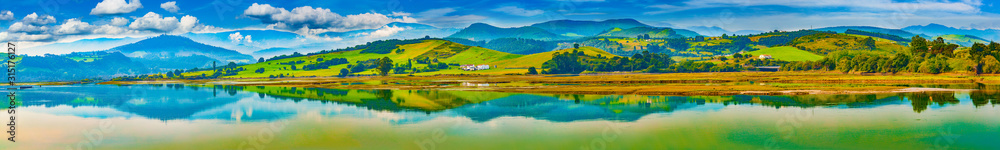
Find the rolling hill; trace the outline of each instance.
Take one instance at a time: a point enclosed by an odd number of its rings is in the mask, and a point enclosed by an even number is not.
[[[767,48],[755,51],[747,52],[747,54],[751,54],[755,56],[764,55],[771,55],[773,59],[788,61],[814,61],[822,59],[824,56],[817,55],[810,52],[798,49],[794,47],[783,46],[781,47],[777,47]]]
[[[995,41],[1000,40],[1000,30],[992,29],[981,30],[975,29],[960,29],[932,23],[924,26],[911,26],[903,28],[902,30],[917,34],[923,34],[931,36],[939,36],[952,34],[961,35],[970,35],[983,38],[989,41]]]
[[[230,62],[244,63],[255,61],[252,56],[240,53],[235,51],[199,43],[185,37],[170,35],[161,35],[133,43],[120,46],[105,50],[107,52],[119,52],[131,58],[136,61],[141,62],[152,68],[164,70],[183,69],[188,69],[196,67],[203,67],[210,66],[214,60],[221,63]]]
[[[609,19],[611,20],[597,21],[587,21],[565,20],[557,20],[534,24],[530,26],[538,28],[560,35],[572,37],[577,37],[594,36],[613,28],[625,28],[623,29],[638,27],[650,27],[650,26],[639,22],[633,19]]]
[[[819,33],[800,37],[792,41],[790,45],[796,48],[817,54],[824,55],[830,52],[844,50],[859,50],[874,51],[897,52],[906,50],[906,46],[896,44],[895,41],[872,37],[873,40],[871,44],[866,44],[865,40],[870,36],[847,34]]]
[[[674,29],[668,28],[643,27],[642,27],[637,27],[633,28],[624,29],[620,28],[614,28],[610,30],[604,32],[598,35],[598,37],[613,37],[630,38],[635,37],[646,34],[650,35],[650,38],[685,38],[685,36],[678,34]]]
[[[988,44],[990,41],[987,40],[982,38],[970,35],[969,35],[968,35],[946,34],[948,35],[943,35],[932,38],[933,39],[937,39],[935,38],[940,37],[945,40],[945,42],[949,43],[953,43],[967,47],[971,47],[973,44],[977,43],[981,43]]]
[[[861,31],[881,33],[895,35],[900,37],[909,39],[910,38],[918,34],[916,34],[899,29],[891,29],[875,27],[865,26],[839,26],[835,27],[830,27],[814,29],[812,30],[821,31],[831,31],[839,33],[844,33],[848,30],[857,30]]]

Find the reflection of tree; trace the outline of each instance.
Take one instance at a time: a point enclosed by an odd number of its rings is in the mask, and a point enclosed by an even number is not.
[[[958,104],[959,100],[955,97],[953,93],[943,93],[925,92],[920,93],[912,93],[906,94],[908,99],[910,100],[914,111],[919,113],[927,109],[927,108],[931,103],[935,103],[939,106],[944,106],[948,104]]]
[[[970,95],[970,97],[972,100],[975,107],[985,106],[987,104],[991,103],[994,105],[998,104],[997,103],[999,97],[1000,99],[1000,93],[990,92],[977,91],[973,91]]]

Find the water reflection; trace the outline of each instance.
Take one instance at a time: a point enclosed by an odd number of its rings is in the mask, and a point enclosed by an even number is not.
[[[81,107],[93,107],[123,112],[128,117],[136,116],[161,120],[190,120],[209,119],[247,121],[280,119],[310,110],[324,110],[325,115],[336,116],[351,115],[359,117],[372,117],[371,113],[396,113],[396,120],[402,123],[417,122],[440,116],[451,116],[466,117],[479,123],[502,117],[525,117],[557,122],[569,122],[585,120],[635,121],[649,114],[666,113],[677,111],[714,111],[733,105],[763,106],[778,109],[786,107],[797,107],[801,108],[822,107],[845,109],[874,108],[892,105],[910,105],[916,114],[932,109],[957,105],[963,102],[968,102],[977,107],[996,105],[1000,93],[979,91],[960,93],[937,92],[886,94],[767,96],[738,95],[732,96],[663,96],[532,94],[464,91],[390,90],[354,90],[311,88],[249,86],[155,84],[129,86],[97,85],[49,86],[19,91],[22,107],[39,107],[38,111],[63,112],[73,116],[103,118],[111,115],[85,111],[73,112],[72,110]],[[359,113],[330,112],[329,109],[366,111],[370,114]],[[58,106],[70,106],[69,110],[47,110],[43,108],[57,109]]]

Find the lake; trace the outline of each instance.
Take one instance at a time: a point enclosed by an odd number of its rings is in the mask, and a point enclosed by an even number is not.
[[[353,90],[285,87],[159,84],[155,85],[82,85],[46,86],[16,91],[20,104],[17,108],[17,143],[2,142],[0,149],[818,149],[1000,149],[1000,93],[976,91],[873,94],[772,96],[739,95],[731,96],[668,96],[533,94],[443,90],[437,91],[409,90]]]

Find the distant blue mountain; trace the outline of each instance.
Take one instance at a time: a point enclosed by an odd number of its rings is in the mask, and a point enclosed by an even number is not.
[[[501,38],[517,38],[539,40],[547,41],[571,39],[570,37],[563,36],[552,33],[540,28],[531,26],[511,28],[502,28],[482,23],[476,23],[448,37],[449,38],[455,38],[466,39],[474,41],[488,41]]]
[[[716,26],[709,27],[705,26],[690,26],[692,27],[688,27],[685,29],[690,30],[696,32],[702,35],[711,36],[721,36],[722,34],[735,35],[746,35],[763,33],[765,31],[753,30],[741,30],[733,32]]]
[[[844,33],[848,30],[850,29],[869,32],[874,32],[895,35],[904,38],[908,39],[918,34],[916,34],[906,31],[898,29],[889,29],[876,27],[864,26],[839,26],[835,27],[830,27],[814,29],[812,30],[821,31],[831,31],[839,33]]]
[[[568,36],[572,35],[587,36],[594,36],[613,28],[620,28],[625,29],[637,27],[652,27],[633,19],[609,19],[611,20],[599,21],[587,21],[565,20],[557,20],[534,24],[530,27],[535,27],[560,35]]]
[[[106,50],[108,52],[120,52],[136,61],[143,62],[147,67],[156,68],[161,70],[184,69],[188,69],[196,67],[203,67],[210,66],[213,61],[222,64],[229,62],[246,63],[255,61],[255,59],[249,55],[243,54],[236,51],[208,45],[196,42],[186,37],[170,35],[161,35],[133,43],[120,46]]]
[[[903,28],[902,30],[910,32],[917,34],[925,34],[931,36],[937,36],[953,34],[962,35],[970,35],[982,38],[987,40],[994,41],[1000,41],[1000,30],[992,29],[983,30],[973,29],[960,29],[946,26],[938,24],[929,24],[924,26],[911,26]]]

